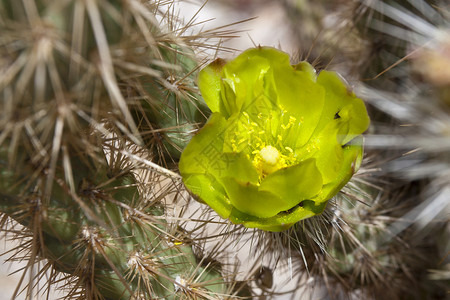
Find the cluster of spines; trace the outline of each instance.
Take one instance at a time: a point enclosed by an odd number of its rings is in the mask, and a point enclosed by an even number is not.
[[[233,292],[217,267],[204,266],[189,244],[170,241],[178,238],[176,218],[166,220],[165,198],[180,193],[180,183],[175,173],[165,168],[173,166],[186,142],[206,118],[207,112],[194,84],[197,62],[189,44],[196,37],[180,36],[163,27],[174,25],[171,13],[160,15],[163,3],[158,1],[114,0],[56,2],[43,0],[23,1],[1,0],[0,4],[1,56],[0,68],[5,75],[0,80],[0,186],[0,209],[3,215],[3,232],[15,234],[20,223],[31,242],[21,244],[12,259],[27,258],[31,261],[23,272],[22,284],[30,277],[26,293],[30,298],[39,292],[36,281],[46,276],[45,271],[64,272],[70,284],[65,298],[106,299],[192,299],[212,299],[225,298]],[[154,185],[161,189],[145,192],[146,185]],[[165,180],[173,182],[167,189],[158,183]],[[59,281],[53,276],[47,282],[49,287]],[[136,178],[151,179],[144,186]],[[17,225],[9,225],[8,218],[14,219]],[[23,289],[18,287],[15,296]]]

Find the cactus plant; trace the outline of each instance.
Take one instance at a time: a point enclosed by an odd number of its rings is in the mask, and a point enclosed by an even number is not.
[[[225,38],[231,35],[222,29],[189,35],[186,27],[178,27],[172,1],[108,0],[61,1],[43,0],[0,0],[0,193],[1,229],[21,243],[9,252],[13,259],[29,260],[13,298],[22,293],[31,298],[61,282],[67,299],[249,299],[255,296],[268,299],[279,299],[284,291],[298,300],[308,287],[324,287],[327,298],[379,298],[386,295],[393,299],[443,297],[448,281],[448,257],[448,220],[436,218],[445,214],[445,200],[448,195],[447,147],[448,131],[448,81],[443,70],[434,73],[436,62],[446,62],[444,35],[429,46],[408,56],[427,39],[412,42],[396,39],[373,24],[409,29],[409,25],[377,8],[395,8],[445,27],[444,4],[434,1],[341,1],[339,9],[324,1],[283,1],[294,19],[299,19],[315,32],[304,32],[304,26],[297,26],[302,51],[312,48],[309,59],[329,61],[337,50],[334,67],[365,80],[380,75],[378,79],[357,87],[356,94],[368,102],[373,124],[369,130],[367,154],[359,170],[342,191],[327,201],[327,208],[319,215],[297,222],[281,232],[270,232],[228,223],[207,207],[190,200],[182,185],[180,173],[194,167],[183,158],[181,151],[189,148],[188,142],[200,139],[216,118],[211,118],[202,130],[211,113],[197,90],[198,57],[202,47],[217,49],[219,44],[202,44],[212,37]],[[266,165],[257,159],[252,165],[266,177],[278,163],[267,165],[277,153],[267,146],[257,157],[266,158]],[[236,248],[251,254],[246,266],[238,264]],[[335,10],[351,12],[342,23],[336,22]],[[441,9],[435,12],[436,20],[429,20],[431,9],[436,2]],[[357,51],[361,60],[351,62],[348,50]],[[384,73],[399,57],[403,65]],[[326,30],[320,38],[314,40],[317,28]],[[416,127],[397,125],[422,120]],[[285,277],[294,291],[283,289]],[[404,55],[413,59],[410,67],[405,65]],[[413,85],[420,93],[406,94]],[[42,278],[49,286],[43,288],[37,281]],[[360,50],[377,55],[377,60],[365,59],[371,55]],[[233,216],[236,224],[249,221]],[[216,115],[220,107],[208,104]],[[271,225],[262,229],[285,229]],[[411,8],[419,3],[427,9]],[[300,67],[311,69],[306,62]],[[261,213],[256,218],[260,225]]]
[[[141,185],[137,179],[146,176],[157,181],[167,177],[179,182],[175,173],[165,168],[173,165],[189,137],[206,118],[204,104],[192,84],[196,73],[197,61],[189,44],[194,38],[176,34],[174,15],[163,15],[158,1],[117,0],[107,1],[18,1],[2,0],[0,4],[1,66],[0,90],[2,101],[0,105],[0,211],[23,226],[32,238],[27,251],[25,242],[17,255],[28,251],[30,263],[22,276],[30,276],[27,295],[32,297],[36,280],[45,275],[42,270],[33,271],[42,259],[47,261],[44,268],[67,274],[72,286],[66,298],[109,299],[146,299],[219,298],[231,292],[218,267],[204,265],[190,244],[182,242],[176,222],[167,219],[163,200],[169,195],[178,193],[177,183],[170,189],[163,189],[157,184],[150,188]],[[136,162],[136,156],[157,169],[146,170]]]

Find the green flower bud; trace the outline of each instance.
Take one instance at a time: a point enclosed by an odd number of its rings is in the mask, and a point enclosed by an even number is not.
[[[360,166],[363,151],[361,134],[369,127],[369,120],[364,103],[351,92],[335,72],[323,71],[317,76],[312,66],[305,62],[291,65],[287,54],[273,48],[259,47],[244,52],[233,60],[228,62],[218,59],[202,70],[199,75],[199,88],[212,114],[205,126],[194,136],[183,152],[179,164],[180,172],[187,188],[224,218],[228,218],[234,223],[270,231],[280,231],[288,228],[300,220],[319,214],[323,211],[328,200],[338,193]]]

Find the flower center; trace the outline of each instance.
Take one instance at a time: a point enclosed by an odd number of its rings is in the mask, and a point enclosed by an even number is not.
[[[228,147],[227,151],[234,152],[246,152],[247,157],[251,160],[253,165],[259,174],[259,183],[268,175],[281,169],[298,163],[296,154],[293,149],[289,146],[296,143],[296,138],[300,133],[302,121],[293,116],[287,115],[285,110],[280,105],[279,110],[271,110],[264,114],[261,112],[256,116],[251,116],[245,111],[234,121],[236,126],[230,126],[230,130],[226,134],[226,139],[231,142],[225,143],[223,147]]]
[[[276,148],[269,145],[265,147],[259,151],[259,155],[260,155],[263,162],[263,163],[271,166],[275,166],[277,163],[280,157],[280,155],[277,149]]]
[[[286,161],[286,156],[279,152],[275,147],[269,145],[264,147],[260,150],[255,153],[256,154],[253,160],[253,164],[257,170],[260,175],[260,180],[264,179],[268,175],[282,168],[287,166]]]

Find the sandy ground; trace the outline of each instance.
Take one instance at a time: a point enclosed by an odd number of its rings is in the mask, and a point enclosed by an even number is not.
[[[23,273],[19,271],[23,268],[26,267],[27,263],[26,261],[17,261],[11,262],[7,261],[10,255],[9,253],[4,255],[0,256],[0,300],[23,300],[27,299],[25,292],[13,298],[14,293],[20,280]],[[4,253],[14,248],[18,245],[18,240],[8,240],[1,236],[0,241],[0,253]],[[42,299],[55,300],[62,295],[56,291],[52,291],[49,295],[49,299],[45,296],[33,296],[32,299],[37,300]],[[44,282],[40,282],[39,287],[45,286]],[[29,278],[28,276],[24,279],[26,283]]]
[[[2,255],[1,259],[0,270],[0,300],[7,300],[11,299],[18,282],[20,279],[20,274],[10,274],[15,270],[19,269],[25,265],[25,263],[8,263],[3,260],[7,257]],[[3,253],[7,251],[13,247],[13,242],[6,242],[3,238],[0,243],[0,252]],[[15,299],[25,299],[25,297],[18,297]]]

